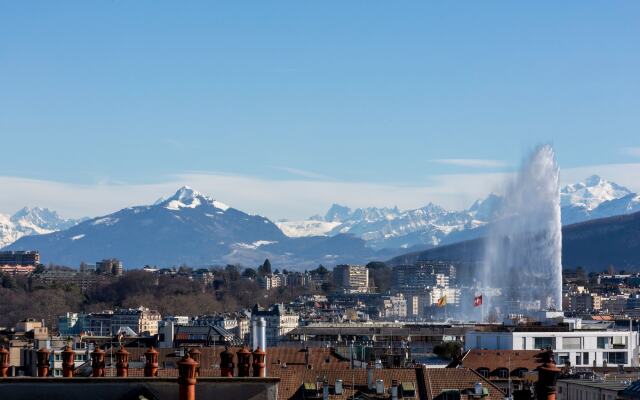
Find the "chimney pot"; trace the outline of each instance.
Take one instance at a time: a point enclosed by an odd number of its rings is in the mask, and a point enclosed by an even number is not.
[[[220,357],[221,377],[234,377],[234,372],[233,353],[230,351],[228,346],[225,346],[225,350],[220,353]]]
[[[119,377],[128,377],[129,359],[129,355],[128,351],[121,346],[116,353],[116,375]]]
[[[145,352],[145,356],[146,364],[145,362],[144,375],[146,377],[156,377],[158,373],[158,351],[151,347]]]
[[[71,346],[67,345],[62,352],[62,357],[63,377],[73,377],[73,373],[75,366],[75,353]]]
[[[3,346],[0,346],[0,377],[7,377],[8,375],[8,371],[10,364],[10,354],[8,350]]]
[[[196,376],[199,376],[199,370],[201,358],[201,351],[196,348],[192,348],[189,352],[189,356],[195,361],[197,365],[196,368]]]
[[[93,377],[105,377],[105,351],[96,346],[96,349],[91,353]]]
[[[178,363],[178,369],[179,375],[178,379],[179,389],[179,400],[195,400],[196,370],[198,364],[191,358],[189,354],[186,354]]]
[[[259,346],[253,353],[253,377],[266,377],[266,367],[265,362],[266,354]]]
[[[243,346],[237,353],[238,365],[238,377],[248,377],[250,374],[251,366],[251,362],[250,360],[251,356],[251,352],[247,348]]]
[[[391,396],[392,400],[398,400],[398,381],[396,380],[392,380],[391,392]]]
[[[50,358],[50,351],[46,348],[42,348],[37,351],[37,373],[38,377],[45,377],[49,375],[50,365],[49,356]]]

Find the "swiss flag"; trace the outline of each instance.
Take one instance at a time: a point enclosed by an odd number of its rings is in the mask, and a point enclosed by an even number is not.
[[[483,303],[483,296],[481,295],[479,295],[474,297],[474,307],[477,307],[482,305]]]

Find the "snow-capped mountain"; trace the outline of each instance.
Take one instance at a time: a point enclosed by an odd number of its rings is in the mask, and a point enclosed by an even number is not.
[[[344,262],[355,262],[397,254],[405,249],[423,249],[482,236],[488,225],[500,218],[499,212],[503,197],[493,194],[460,211],[451,211],[431,203],[421,208],[401,210],[396,207],[373,207],[352,209],[343,205],[333,204],[323,217],[316,216],[304,221],[282,221],[275,223],[264,217],[245,213],[184,186],[170,197],[160,199],[154,204],[127,208],[112,214],[91,219],[75,225],[76,221],[62,219],[53,212],[40,209],[23,209],[11,217],[0,216],[0,238],[7,244],[17,240],[8,249],[39,249],[44,261],[73,265],[106,257],[118,257],[131,267],[147,264],[170,265],[189,264],[193,266],[232,263],[255,265],[267,258],[284,266],[303,268],[321,263],[328,265]],[[582,182],[566,186],[561,190],[562,218],[565,225],[583,221],[640,211],[640,196],[621,186],[593,175]]]
[[[617,204],[619,200],[633,194],[629,189],[612,182],[610,182],[596,175],[587,178],[585,181],[565,186],[561,191],[561,196],[562,218],[564,224],[568,224],[585,221],[591,219],[616,215],[616,208],[624,209],[625,206]],[[605,206],[601,210],[600,206]],[[621,212],[624,213],[631,211]]]
[[[24,207],[12,216],[0,214],[0,248],[9,245],[23,236],[43,234],[66,229],[80,222],[81,220],[62,218],[57,212],[44,208],[36,207],[32,208],[28,207]]]
[[[310,236],[320,234],[330,236],[338,234],[351,234],[365,240],[369,246],[375,249],[390,248],[407,248],[417,245],[436,246],[451,232],[471,229],[485,224],[489,221],[485,219],[478,219],[477,216],[484,218],[491,215],[491,208],[499,201],[499,197],[491,195],[486,199],[475,203],[469,210],[459,211],[449,211],[434,204],[429,204],[421,208],[409,210],[400,210],[396,207],[390,208],[378,208],[374,207],[353,209],[337,204],[331,206],[322,221],[311,219],[304,221],[289,221],[277,223],[286,235],[298,237]]]
[[[343,205],[333,204],[321,220],[316,218],[305,221],[286,221],[277,223],[286,235],[296,237],[319,235],[333,235],[339,233],[350,233],[367,241],[367,245],[377,249],[384,248],[406,248],[414,246],[434,246],[477,237],[483,229],[478,229],[500,218],[499,213],[502,197],[491,193],[487,198],[475,202],[467,209],[460,211],[451,211],[433,204],[418,209],[400,210],[396,207],[390,208],[360,208],[353,210]],[[640,197],[624,187],[595,175],[581,182],[565,186],[561,191],[562,220],[565,225],[583,221],[640,211]]]
[[[250,215],[204,195],[188,187],[182,187],[174,195],[150,205],[126,208],[111,214],[87,220],[66,230],[35,236],[24,237],[11,245],[9,249],[38,249],[44,262],[54,262],[69,265],[77,265],[82,261],[92,261],[115,256],[131,267],[153,264],[167,266],[186,264],[194,266],[234,263],[256,265],[266,258],[280,265],[305,267],[319,263],[353,262],[359,258],[371,256],[373,252],[364,246],[363,240],[343,235],[337,237],[292,239],[287,236],[270,220],[258,215]]]

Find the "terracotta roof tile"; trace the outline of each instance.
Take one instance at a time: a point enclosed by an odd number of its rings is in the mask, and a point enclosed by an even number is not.
[[[505,394],[495,385],[471,369],[463,368],[423,368],[425,383],[425,388],[428,399],[430,400],[435,398],[443,392],[447,390],[457,390],[461,391],[468,390],[473,390],[476,383],[480,382],[488,390],[489,394],[484,400],[500,400],[504,398]]]

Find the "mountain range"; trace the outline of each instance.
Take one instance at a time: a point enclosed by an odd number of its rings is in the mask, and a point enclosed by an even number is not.
[[[286,267],[304,268],[321,263],[331,265],[342,262],[361,262],[371,259],[383,259],[411,251],[416,251],[481,237],[491,223],[500,219],[499,211],[502,197],[494,194],[475,202],[467,210],[451,211],[434,204],[411,210],[401,210],[396,207],[351,209],[334,203],[323,217],[316,216],[303,221],[281,221],[274,223],[265,217],[248,214],[204,195],[188,187],[182,187],[174,194],[153,204],[126,208],[108,215],[86,220],[63,219],[51,210],[37,208],[21,210],[13,216],[0,216],[0,246],[7,245],[8,249],[40,249],[43,261],[71,265],[107,257],[119,257],[130,267],[151,264],[166,266],[186,263],[194,266],[230,263],[256,264],[267,258]],[[562,217],[564,225],[600,218],[640,211],[640,197],[626,188],[593,175],[582,182],[561,188]]]
[[[256,265],[268,258],[275,264],[302,268],[323,263],[355,262],[374,256],[374,252],[366,246],[364,240],[348,235],[337,235],[333,237],[319,237],[289,238],[269,219],[256,215],[250,215],[204,195],[188,187],[182,187],[174,195],[153,204],[126,208],[108,215],[86,220],[65,230],[45,234],[22,237],[6,248],[12,250],[39,249],[43,261],[75,266],[84,261],[94,261],[107,257],[117,257],[130,267],[138,267],[148,264],[162,266],[182,265],[201,266],[216,264],[239,263],[246,265]]]
[[[431,203],[419,209],[403,210],[396,208],[358,208],[354,210],[342,205],[333,204],[324,217],[314,216],[305,221],[281,221],[276,223],[288,236],[301,237],[321,234],[330,236],[339,233],[350,233],[367,241],[367,245],[375,249],[394,248],[409,249],[416,246],[430,247],[474,238],[484,235],[483,227],[500,217],[499,213],[502,197],[492,194],[485,199],[476,201],[468,209],[460,211],[450,211]],[[640,195],[636,194],[624,187],[595,175],[581,182],[565,186],[561,190],[562,223],[566,225],[589,220],[640,211]]]

